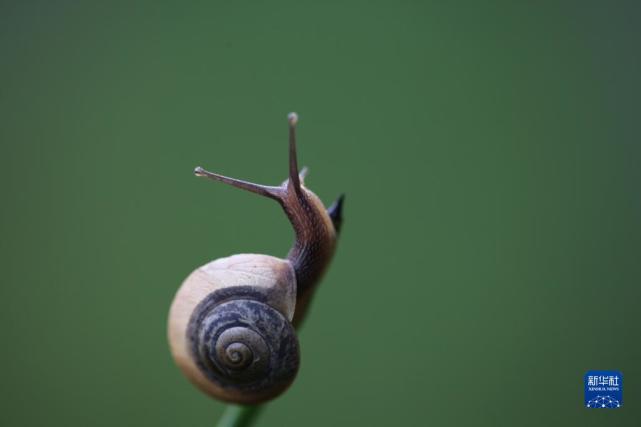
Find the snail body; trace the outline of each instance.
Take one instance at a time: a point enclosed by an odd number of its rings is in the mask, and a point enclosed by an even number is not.
[[[196,168],[195,173],[278,201],[292,224],[296,237],[294,244],[285,259],[259,254],[239,254],[215,260],[198,268],[187,277],[177,292],[170,309],[168,327],[168,336],[172,355],[185,376],[203,391],[215,398],[235,403],[252,404],[264,402],[281,394],[293,381],[299,369],[300,352],[295,330],[304,317],[316,286],[332,257],[342,219],[342,196],[327,210],[318,197],[304,186],[305,169],[299,173],[297,166],[295,132],[297,117],[293,112],[289,117],[290,138],[289,161],[289,178],[279,186],[265,186],[231,178]]]

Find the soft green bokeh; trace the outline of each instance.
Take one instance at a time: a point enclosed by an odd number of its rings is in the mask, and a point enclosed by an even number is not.
[[[4,1],[0,7],[0,266],[2,270],[0,292],[0,426],[213,426],[224,406],[202,395],[183,378],[169,355],[165,336],[167,310],[178,285],[191,270],[214,258],[247,251],[284,256],[293,238],[288,222],[275,202],[192,176],[194,166],[273,185],[286,177],[286,112],[300,113],[300,160],[311,168],[307,184],[328,204],[341,192],[347,192],[344,230],[335,262],[323,283],[301,335],[302,367],[294,386],[260,415],[261,426],[443,426],[638,425],[641,418],[641,277],[640,14],[637,2],[522,2],[296,2],[118,2]],[[619,369],[625,376],[623,409],[603,411],[583,409],[583,375],[587,369]]]

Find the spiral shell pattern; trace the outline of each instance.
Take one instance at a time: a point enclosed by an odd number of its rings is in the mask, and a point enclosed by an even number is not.
[[[238,286],[219,290],[211,294],[200,303],[194,311],[189,323],[187,334],[191,344],[191,351],[198,367],[204,375],[222,388],[254,396],[256,401],[270,399],[281,393],[293,382],[299,368],[299,350],[298,341],[291,323],[277,310],[266,303],[263,294],[255,292],[249,287]]]

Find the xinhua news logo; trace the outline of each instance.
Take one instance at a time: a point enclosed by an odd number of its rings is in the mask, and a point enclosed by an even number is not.
[[[613,409],[620,408],[623,404],[623,377],[621,371],[595,371],[587,371],[584,377],[584,397],[586,408],[605,409]]]

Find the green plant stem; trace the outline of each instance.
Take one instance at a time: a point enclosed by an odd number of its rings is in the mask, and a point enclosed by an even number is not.
[[[249,427],[256,418],[263,406],[255,405],[251,406],[233,405],[229,404],[226,408],[217,425],[217,427]]]

